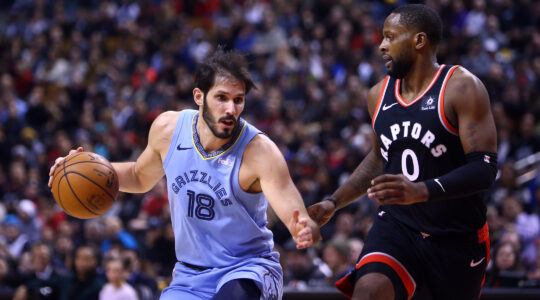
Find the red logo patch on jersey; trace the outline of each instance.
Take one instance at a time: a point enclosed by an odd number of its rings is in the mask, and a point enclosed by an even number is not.
[[[484,160],[486,163],[490,163],[490,159],[489,155],[484,155]]]

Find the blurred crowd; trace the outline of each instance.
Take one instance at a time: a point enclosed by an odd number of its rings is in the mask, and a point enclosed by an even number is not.
[[[49,169],[56,158],[79,146],[115,161],[134,160],[146,146],[148,129],[154,118],[162,111],[196,107],[192,99],[193,73],[198,63],[216,48],[236,49],[246,54],[258,88],[249,93],[243,117],[269,135],[281,149],[307,206],[333,192],[351,173],[371,147],[371,125],[365,102],[368,89],[387,74],[377,47],[381,39],[382,22],[392,9],[408,1],[303,0],[105,0],[13,0],[0,2],[0,299],[64,299],[107,299],[115,290],[143,300],[154,299],[168,282],[175,260],[165,179],[147,194],[120,194],[111,210],[105,216],[85,221],[69,217],[58,208],[47,186]],[[494,187],[486,195],[492,250],[486,286],[540,287],[540,176],[538,172],[540,153],[540,2],[532,0],[429,0],[425,2],[439,12],[444,23],[444,38],[439,47],[439,63],[463,65],[479,77],[488,88],[498,132],[500,174]],[[281,252],[286,288],[301,290],[329,286],[353,267],[376,211],[376,204],[365,196],[342,210],[322,230],[324,241],[316,247],[300,251],[295,248],[286,229],[270,211],[269,224],[275,235],[276,249]]]

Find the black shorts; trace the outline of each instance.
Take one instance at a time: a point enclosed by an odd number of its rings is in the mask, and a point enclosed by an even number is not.
[[[475,233],[466,233],[449,236],[429,236],[402,224],[387,213],[379,211],[367,238],[355,270],[337,282],[336,287],[347,296],[351,297],[355,283],[362,276],[368,273],[381,273],[386,275],[393,283],[396,299],[445,299],[458,300],[478,299],[485,277],[485,272],[489,259],[489,235],[487,223]]]

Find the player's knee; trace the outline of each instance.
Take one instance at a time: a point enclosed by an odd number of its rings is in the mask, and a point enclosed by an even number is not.
[[[369,273],[359,278],[355,285],[352,300],[392,300],[395,298],[393,285],[391,281],[387,276],[380,273]]]

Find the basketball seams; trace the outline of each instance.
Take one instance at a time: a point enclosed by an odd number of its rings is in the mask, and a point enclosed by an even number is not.
[[[58,180],[57,185],[56,192],[58,199],[58,204],[61,206],[62,210],[67,211],[65,208],[61,199],[60,186],[61,182],[63,178],[63,176]]]
[[[91,213],[97,216],[101,215],[97,213],[96,213],[92,210],[87,207],[79,198],[72,187],[70,182],[69,181],[69,177],[68,179],[67,174],[65,174],[66,181],[68,185],[68,186],[72,192],[72,193],[79,203]],[[74,172],[72,173],[76,173],[78,172]]]
[[[69,157],[69,154],[64,161],[65,162],[67,162],[74,159],[79,156],[84,154],[97,156],[100,160],[101,160],[105,159],[100,155],[95,153],[85,152],[78,152],[80,153],[71,154],[75,156],[71,157]]]
[[[97,186],[101,189],[110,197],[114,200],[115,196],[114,198],[112,194],[111,194],[99,184],[97,182],[83,174],[80,173],[76,171],[68,171],[66,174],[66,175],[71,174],[76,174],[84,178],[90,182]]]
[[[72,163],[66,166],[64,160],[63,165],[63,167],[62,168],[57,170],[53,176],[53,181],[55,180],[56,176],[57,176],[61,173],[58,171],[63,170],[65,175],[65,170],[66,168],[77,164],[84,163],[89,163],[98,164],[106,167],[111,170],[115,171],[113,167],[102,162],[96,161],[80,161]]]
[[[93,218],[101,215],[108,210],[114,201],[118,190],[118,178],[115,170],[108,160],[97,154],[89,152],[82,152],[73,154],[62,161],[57,167],[52,177],[52,183],[51,188],[54,198],[61,209],[67,214],[80,219],[84,219]],[[112,186],[106,185],[112,182]],[[70,174],[75,174],[72,176],[67,176]]]
[[[52,178],[53,182],[56,178],[56,175],[57,177],[60,173],[60,170],[64,171],[65,174],[65,162],[64,160],[61,168],[58,168],[56,169],[54,174],[53,175],[53,180]]]
[[[106,167],[111,170],[115,171],[113,167],[109,164],[107,164],[102,162],[96,161],[79,161],[70,164],[64,167],[67,168],[74,165],[84,163],[98,164]]]

